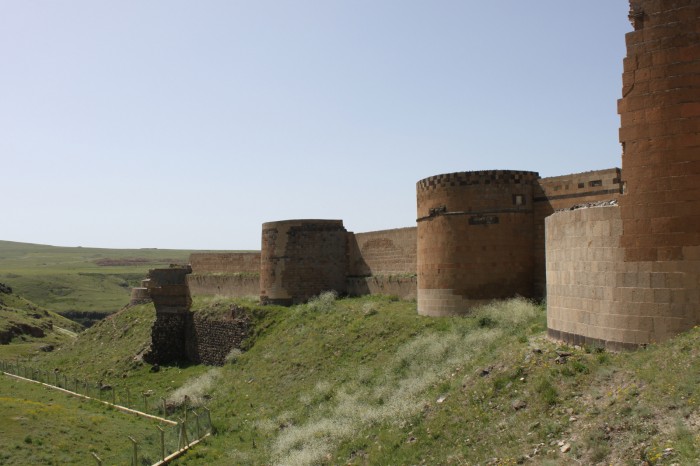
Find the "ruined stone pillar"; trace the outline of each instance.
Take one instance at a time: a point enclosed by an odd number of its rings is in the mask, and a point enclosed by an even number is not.
[[[154,303],[156,310],[156,320],[152,328],[152,343],[151,350],[146,357],[147,362],[162,364],[187,359],[186,344],[186,331],[191,320],[190,311],[192,301],[186,279],[187,275],[191,273],[191,267],[172,267],[165,269],[154,269],[149,271],[149,278],[147,285],[150,296]]]

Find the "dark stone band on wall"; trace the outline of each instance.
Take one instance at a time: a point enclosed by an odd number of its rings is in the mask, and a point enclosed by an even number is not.
[[[585,336],[561,331],[551,328],[547,328],[548,337],[549,337],[555,340],[561,341],[567,344],[583,346],[583,345],[595,347],[595,346],[602,347],[612,351],[633,350],[637,349],[640,345],[632,343],[604,340]]]
[[[615,194],[619,194],[622,192],[618,189],[610,189],[606,190],[602,190],[583,192],[579,193],[565,194],[553,196],[543,196],[533,198],[534,202],[543,202],[551,200],[566,199],[571,199],[581,197],[585,197],[599,195]]]
[[[534,212],[531,210],[518,209],[512,208],[514,209],[494,209],[486,211],[466,211],[444,212],[434,215],[425,216],[417,219],[416,222],[420,222],[443,216],[461,216],[465,215],[476,216],[483,216],[507,213],[526,214],[530,215]]]

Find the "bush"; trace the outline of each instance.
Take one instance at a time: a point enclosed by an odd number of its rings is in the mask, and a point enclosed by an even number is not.
[[[325,291],[317,296],[310,299],[306,306],[308,310],[318,312],[327,312],[332,311],[335,307],[335,302],[338,296],[336,291]]]

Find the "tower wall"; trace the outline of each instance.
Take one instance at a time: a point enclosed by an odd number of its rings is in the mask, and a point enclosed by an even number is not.
[[[617,207],[555,213],[546,220],[548,315],[548,332],[551,337],[574,343],[596,341],[611,347],[622,347],[662,341],[697,324],[700,320],[700,41],[700,6],[696,0],[632,0],[630,15],[635,31],[627,33],[627,57],[624,61],[623,98],[618,102],[621,119],[620,140],[623,146],[622,175],[626,187]]]
[[[629,261],[671,261],[684,259],[684,247],[700,245],[700,4],[695,0],[632,0],[630,14],[635,30],[626,35],[627,56],[624,60],[623,95],[618,107],[621,118],[620,138],[623,148],[623,177],[627,185],[627,195],[620,202],[623,230],[621,245],[625,250],[625,259]]]
[[[495,299],[506,298],[518,295],[529,297],[533,295],[533,185],[538,178],[536,172],[510,171],[492,171],[460,172],[429,177],[417,183],[417,287],[418,313],[425,315],[453,315],[466,313],[470,307]]]
[[[264,303],[289,305],[306,301],[321,292],[333,290],[339,293],[346,293],[347,251],[347,233],[341,220],[288,220],[264,223],[262,227],[262,241],[260,283],[260,300]]]

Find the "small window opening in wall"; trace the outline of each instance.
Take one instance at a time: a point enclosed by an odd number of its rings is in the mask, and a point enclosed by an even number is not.
[[[523,205],[525,204],[525,200],[523,195],[518,194],[514,194],[516,195],[513,195],[513,204],[516,205]]]
[[[594,181],[590,181],[589,184],[590,187],[602,186],[602,180],[592,180]]]
[[[579,190],[580,188],[584,188],[585,187],[585,183],[579,182],[578,185]]]

